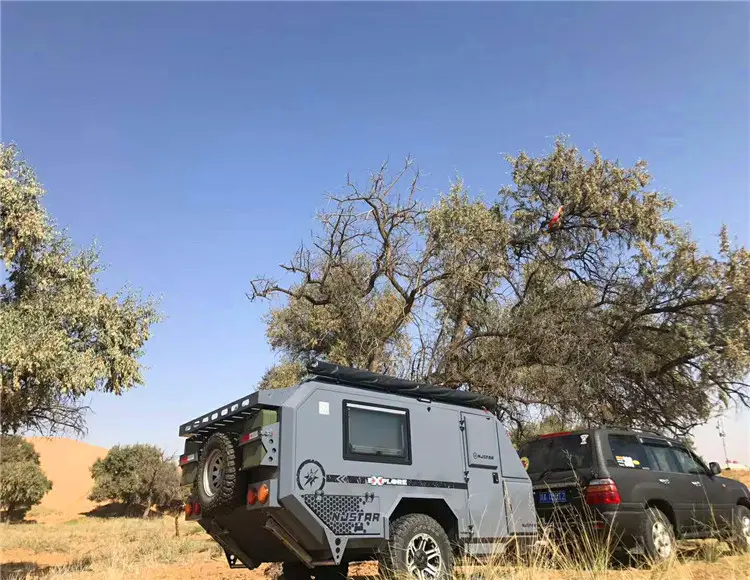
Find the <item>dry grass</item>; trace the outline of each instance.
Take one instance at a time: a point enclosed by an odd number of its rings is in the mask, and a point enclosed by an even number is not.
[[[183,524],[181,537],[175,537],[173,520],[169,519],[144,521],[135,519],[104,519],[88,518],[55,525],[4,525],[0,528],[3,569],[2,578],[104,578],[111,579],[143,577],[146,570],[166,565],[182,564],[187,561],[198,564],[223,560],[223,554],[215,543],[195,524]]]
[[[267,567],[252,572],[229,569],[219,548],[196,524],[181,524],[182,537],[174,537],[173,521],[169,518],[162,520],[110,519],[82,518],[63,524],[0,525],[0,561],[2,565],[2,578],[25,580],[43,578],[51,580],[121,580],[137,578],[160,579],[178,578],[182,580],[203,578],[264,580],[271,574]],[[654,568],[633,568],[613,569],[606,564],[606,556],[594,543],[578,547],[574,559],[553,545],[527,556],[499,559],[491,564],[464,562],[456,571],[456,577],[465,580],[674,580],[750,580],[750,556],[728,555],[717,548],[684,550],[680,557],[674,561]],[[376,575],[377,567],[371,564],[351,566],[350,574],[362,578]]]

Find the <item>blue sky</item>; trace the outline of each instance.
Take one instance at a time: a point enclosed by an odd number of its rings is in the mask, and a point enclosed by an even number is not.
[[[101,285],[110,291],[127,284],[161,297],[167,320],[155,328],[145,359],[147,385],[118,398],[94,396],[89,441],[106,446],[119,442],[151,441],[176,451],[182,447],[176,434],[179,423],[250,391],[272,359],[260,320],[268,305],[250,303],[245,296],[253,275],[274,273],[308,235],[325,192],[342,186],[347,171],[360,180],[387,157],[396,162],[411,153],[426,172],[427,195],[436,194],[458,170],[473,190],[492,194],[510,179],[502,155],[524,149],[536,155],[549,149],[555,135],[566,134],[583,150],[598,145],[605,155],[629,164],[642,157],[650,162],[656,185],[677,198],[676,220],[690,222],[699,241],[711,250],[721,223],[726,222],[741,243],[748,244],[749,82],[748,4],[742,3],[396,3],[18,2],[2,6],[2,139],[18,143],[48,189],[47,207],[80,245],[97,240],[108,268]],[[749,454],[749,432],[736,430],[737,453]],[[711,432],[704,440],[716,449],[717,438]]]

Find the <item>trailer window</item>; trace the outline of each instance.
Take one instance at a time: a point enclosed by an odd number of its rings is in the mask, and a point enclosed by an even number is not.
[[[391,463],[410,463],[409,418],[408,410],[344,401],[344,458],[349,460]]]

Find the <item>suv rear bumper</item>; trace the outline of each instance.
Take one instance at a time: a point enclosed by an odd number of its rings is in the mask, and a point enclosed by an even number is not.
[[[586,535],[592,535],[609,542],[613,545],[617,544],[627,549],[636,547],[637,540],[642,533],[642,525],[645,512],[640,505],[621,505],[617,508],[604,510],[591,508],[570,510],[566,512],[558,511],[542,515],[543,519],[549,524],[556,535],[565,536],[572,533],[577,536]]]
[[[642,533],[642,527],[645,515],[645,511],[640,505],[636,508],[622,507],[620,509],[608,511],[601,511],[598,513],[604,525],[600,531],[607,535],[612,541],[629,548],[635,547],[636,542]]]

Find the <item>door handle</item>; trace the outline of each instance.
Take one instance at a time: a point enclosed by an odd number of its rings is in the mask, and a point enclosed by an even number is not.
[[[695,486],[700,487],[701,485],[700,481],[692,481],[691,483]]]
[[[670,484],[670,480],[665,478],[666,479],[659,479],[659,482],[663,484],[668,485]]]

